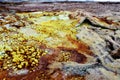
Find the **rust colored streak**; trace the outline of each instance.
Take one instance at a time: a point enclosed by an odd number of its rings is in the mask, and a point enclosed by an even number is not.
[[[72,36],[67,36],[68,40],[73,44],[77,46],[76,50],[82,52],[83,53],[87,53],[85,54],[93,56],[94,54],[92,52],[92,50],[91,52],[89,46],[86,46],[88,45],[84,43],[84,42],[76,40],[72,38],[70,37]]]
[[[0,80],[3,80],[6,76],[7,78],[7,71],[0,71]]]
[[[113,24],[112,20],[107,20],[107,17],[99,18],[95,17],[98,19],[103,22],[104,22],[108,24]]]
[[[3,64],[2,60],[1,62],[0,60],[0,66],[4,65]]]

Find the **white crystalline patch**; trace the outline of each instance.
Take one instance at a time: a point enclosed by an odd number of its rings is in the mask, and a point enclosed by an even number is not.
[[[56,16],[51,16],[53,17],[48,16],[44,16],[39,18],[34,19],[34,23],[37,24],[41,23],[42,22],[53,20],[58,20],[58,17]]]
[[[30,71],[26,69],[22,69],[20,70],[14,71],[9,73],[10,76],[23,75],[27,74],[27,73]]]
[[[1,51],[0,54],[0,56],[4,54],[5,52],[6,51]]]
[[[24,34],[24,35],[30,37],[28,36],[33,36],[34,37],[39,36],[36,31],[30,28],[20,28],[20,32]]]
[[[10,24],[5,24],[7,25],[3,25],[8,29],[10,28]]]
[[[42,14],[44,12],[32,12],[32,14],[35,14],[33,15],[38,14]],[[29,3],[29,5],[30,5],[30,4]],[[32,5],[33,5],[33,4],[32,3]]]
[[[52,18],[51,16],[51,20],[57,20],[58,18],[53,16]]]
[[[59,19],[62,20],[69,20],[69,17],[66,15],[59,15]]]

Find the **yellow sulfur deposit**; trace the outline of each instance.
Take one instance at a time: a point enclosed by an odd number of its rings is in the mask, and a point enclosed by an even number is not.
[[[70,19],[69,18],[69,12],[29,12],[27,13],[17,13],[16,16],[11,16],[14,17],[14,22],[13,19],[11,23],[10,18],[5,20],[9,22],[8,23],[4,22],[1,26],[2,26],[0,30],[0,51],[5,53],[0,55],[0,60],[3,60],[3,69],[7,69],[12,68],[17,70],[18,69],[31,67],[32,71],[34,67],[38,65],[39,59],[40,57],[45,55],[49,53],[43,49],[42,49],[38,47],[42,44],[40,43],[47,45],[47,47],[51,47],[56,48],[59,46],[72,47],[74,47],[68,40],[67,36],[69,35],[73,38],[75,38],[76,32],[76,30],[74,26],[78,23],[78,20]],[[6,17],[10,17],[8,14]],[[68,56],[64,57],[67,58],[67,57]],[[20,23],[22,24],[19,24]]]

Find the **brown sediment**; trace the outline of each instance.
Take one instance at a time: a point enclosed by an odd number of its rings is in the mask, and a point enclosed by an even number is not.
[[[107,17],[102,17],[104,18],[98,18],[100,21],[105,22],[108,24],[113,24],[112,20],[107,20]]]
[[[112,52],[111,55],[114,59],[119,59],[120,57],[120,50],[119,48],[116,52]]]
[[[7,71],[0,70],[0,80],[3,80],[7,75]]]

